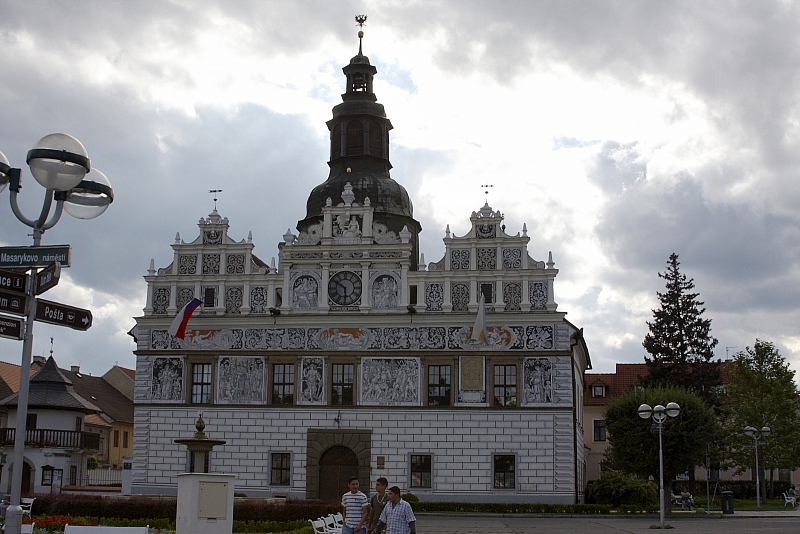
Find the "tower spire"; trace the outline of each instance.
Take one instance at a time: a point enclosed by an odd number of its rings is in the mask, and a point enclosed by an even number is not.
[[[356,15],[355,18],[358,26],[363,29],[363,25],[364,26],[367,19],[367,15]],[[364,34],[362,30],[359,30],[358,34],[359,40],[359,48],[358,55],[361,56],[363,55],[362,48],[362,42]]]

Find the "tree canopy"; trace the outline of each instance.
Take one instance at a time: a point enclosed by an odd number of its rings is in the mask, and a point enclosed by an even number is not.
[[[651,476],[659,480],[658,435],[651,432],[652,419],[642,420],[636,412],[641,404],[646,403],[653,407],[659,404],[665,406],[670,402],[677,402],[682,410],[676,418],[668,418],[663,427],[663,445],[665,489],[671,489],[671,482],[678,474],[693,470],[695,466],[702,464],[705,458],[707,444],[712,440],[717,422],[713,412],[699,396],[680,387],[633,390],[627,394],[611,401],[606,409],[606,425],[610,447],[605,454],[610,468],[646,477]]]
[[[800,465],[800,457],[797,453],[797,445],[800,441],[800,399],[794,379],[795,373],[772,343],[757,339],[754,346],[736,354],[728,372],[729,416],[725,424],[726,441],[731,447],[730,457],[741,471],[754,467],[754,451],[742,447],[753,445],[753,439],[744,434],[744,427],[749,426],[760,429],[766,426],[771,429],[767,445],[759,447],[760,466],[765,469],[797,469]]]
[[[657,387],[678,386],[697,393],[709,404],[715,404],[716,389],[722,382],[718,363],[712,362],[714,348],[719,341],[710,335],[711,320],[702,317],[705,311],[704,302],[698,300],[699,293],[693,292],[694,282],[681,273],[677,254],[672,253],[669,258],[666,272],[657,274],[666,281],[666,292],[657,292],[661,307],[653,312],[653,322],[647,321],[649,331],[644,338],[643,346],[650,356],[645,358],[649,374],[641,382],[647,387]]]

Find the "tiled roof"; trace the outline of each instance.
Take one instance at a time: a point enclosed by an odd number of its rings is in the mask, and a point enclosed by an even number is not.
[[[30,379],[28,404],[30,408],[58,409],[80,411],[87,413],[95,413],[101,411],[98,407],[77,393],[70,380],[64,376],[57,366],[52,355],[40,370]],[[2,401],[4,406],[17,406],[19,394],[15,393]]]
[[[83,423],[97,426],[101,426],[111,428],[113,425],[109,423],[98,414],[90,414],[85,416]]]
[[[19,389],[20,365],[17,365],[10,363],[0,361],[0,377],[9,387],[13,393],[17,393]],[[36,373],[36,369],[31,369],[31,376]]]
[[[135,370],[117,366],[117,368],[127,375],[127,376],[133,380],[135,380]]]
[[[61,373],[71,381],[75,389],[80,395],[99,407],[100,411],[115,421],[133,423],[134,404],[131,400],[101,377],[96,377],[73,371],[61,370]]]

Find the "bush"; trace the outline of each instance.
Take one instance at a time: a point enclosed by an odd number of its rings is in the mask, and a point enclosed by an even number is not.
[[[415,503],[419,502],[419,501],[418,497],[417,497],[411,493],[408,493],[400,496],[402,499],[409,503]]]
[[[601,474],[601,478],[590,486],[591,500],[596,503],[610,505],[615,507],[624,506],[630,506],[646,508],[658,504],[658,487],[652,482],[646,481],[636,476],[612,470],[604,470]]]

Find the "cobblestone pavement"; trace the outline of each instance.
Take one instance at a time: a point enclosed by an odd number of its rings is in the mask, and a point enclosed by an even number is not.
[[[641,534],[655,532],[650,527],[659,523],[658,515],[633,518],[597,516],[582,517],[490,516],[431,514],[419,514],[417,518],[417,534],[541,534],[546,533],[569,534],[616,534],[620,533]],[[717,515],[701,517],[695,516],[673,517],[667,519],[666,524],[673,527],[669,532],[691,534],[718,534],[742,533],[753,534],[800,534],[800,514],[795,513],[758,515],[753,514],[721,517]]]

